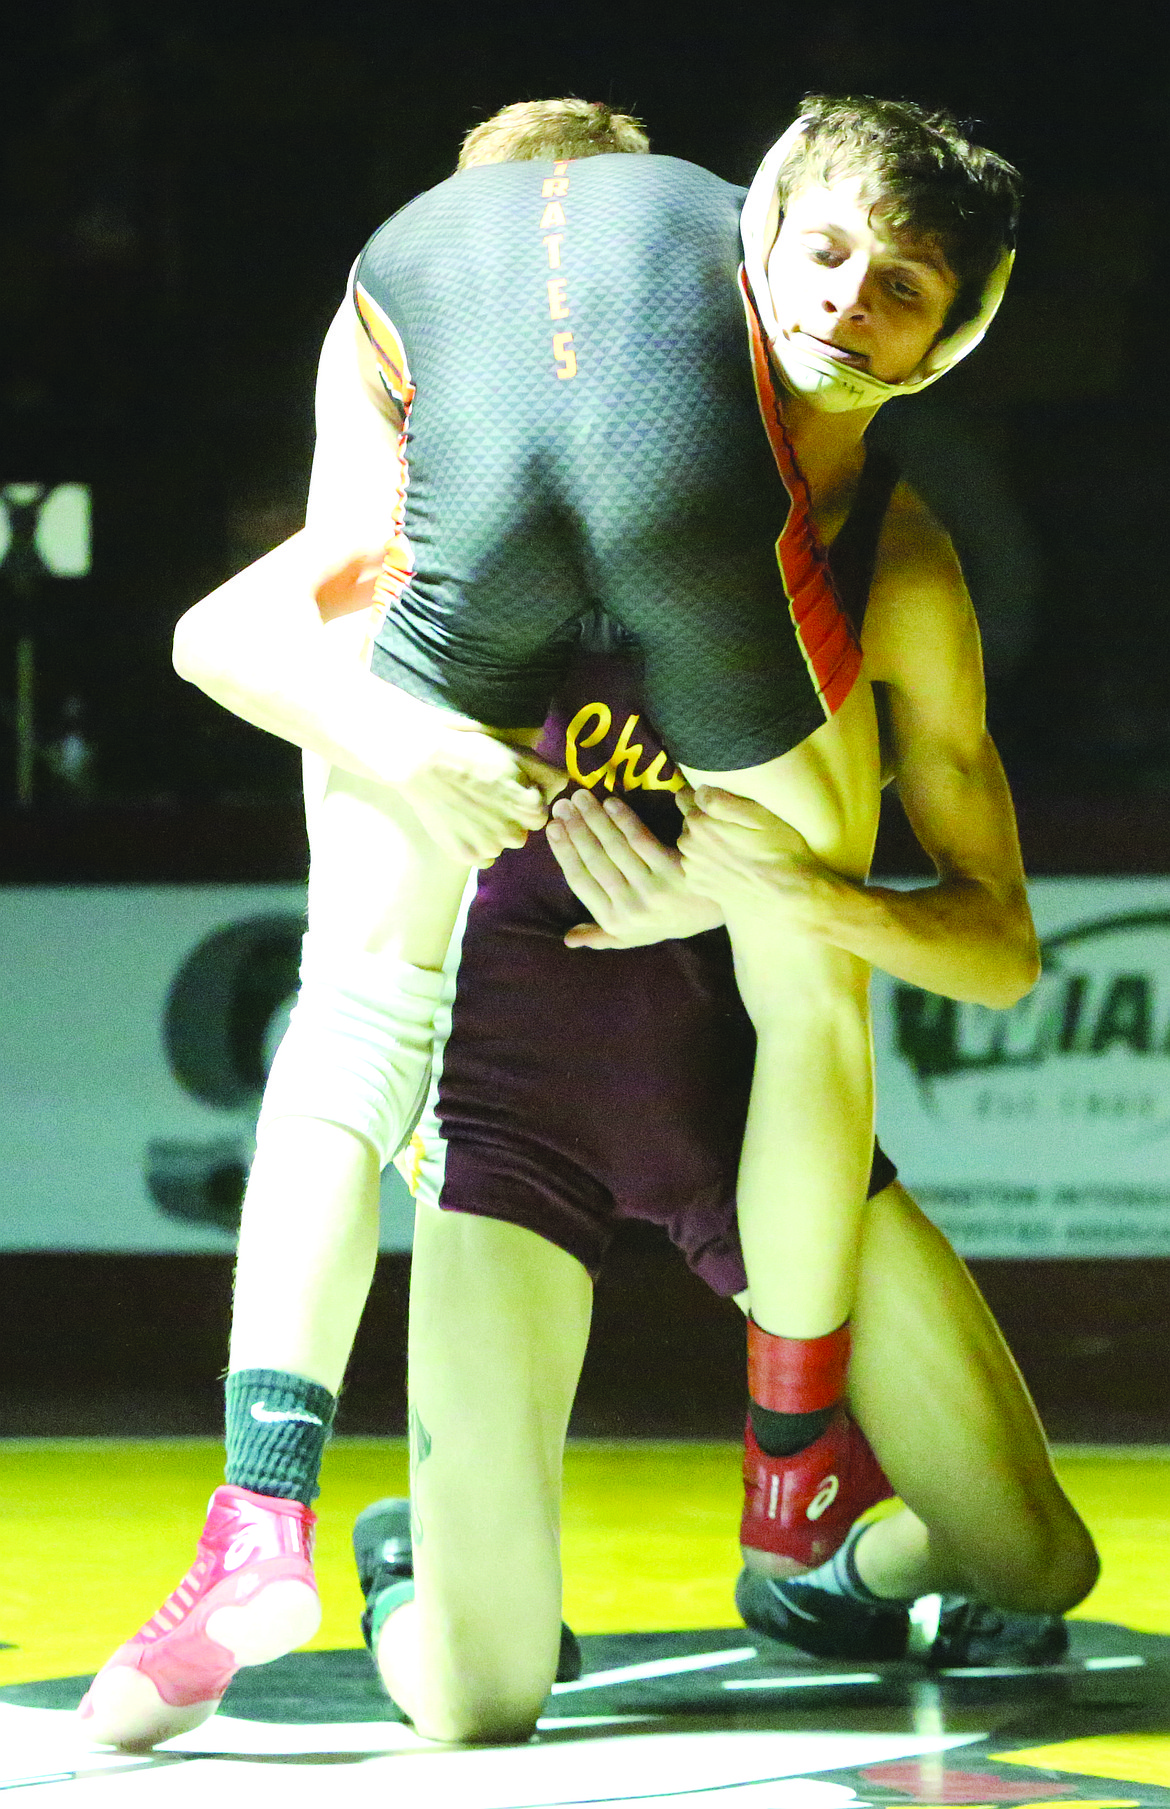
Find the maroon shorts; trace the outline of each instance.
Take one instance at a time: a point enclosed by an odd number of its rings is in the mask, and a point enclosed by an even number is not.
[[[482,877],[467,917],[455,978],[450,1030],[441,1051],[437,1089],[402,1166],[420,1197],[442,1207],[523,1225],[564,1249],[596,1276],[619,1221],[632,1218],[662,1225],[691,1266],[720,1296],[747,1286],[736,1224],[735,1185],[753,1069],[756,1038],[735,986],[729,940],[723,930],[628,951],[594,952],[564,947],[563,935],[588,915],[568,889],[543,835],[534,835],[523,850],[506,852]],[[542,750],[562,763],[566,756],[565,726],[579,725],[579,745],[569,736],[569,766],[604,790],[607,750],[623,734],[616,786],[662,842],[674,843],[681,823],[667,765],[653,766],[661,747],[642,717],[628,662],[595,658],[583,668],[583,706],[551,729]],[[894,1180],[896,1168],[875,1144],[870,1196]],[[606,735],[595,736],[599,698],[611,725]]]

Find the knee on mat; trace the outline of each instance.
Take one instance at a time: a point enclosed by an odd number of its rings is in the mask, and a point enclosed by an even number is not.
[[[416,1720],[417,1730],[428,1738],[461,1744],[517,1744],[527,1742],[535,1731],[537,1719],[544,1705],[544,1696],[535,1704],[530,1697],[524,1701],[460,1695],[460,1700],[443,1703],[431,1716],[425,1726]]]
[[[1063,1614],[1080,1603],[1096,1583],[1100,1568],[1099,1558],[1090,1534],[1071,1507],[1054,1519],[1038,1516],[1024,1537],[1015,1542],[1008,1562],[995,1565],[995,1573],[981,1593],[997,1607],[1018,1613]]]
[[[496,1649],[474,1646],[449,1645],[428,1677],[416,1679],[418,1691],[408,1705],[418,1732],[428,1739],[457,1744],[522,1744],[531,1738],[550,1691],[556,1658],[547,1672],[534,1653],[528,1663],[505,1634]],[[394,1697],[394,1677],[382,1662],[387,1655],[380,1647],[377,1661],[389,1694]]]
[[[1063,1613],[1076,1606],[1085,1598],[1097,1582],[1100,1572],[1100,1559],[1091,1535],[1075,1513],[1069,1511],[1054,1542],[1054,1548],[1046,1579],[1046,1612]]]
[[[537,1712],[509,1717],[499,1710],[492,1710],[470,1716],[462,1723],[463,1731],[454,1737],[464,1744],[511,1745],[527,1743],[536,1730]]]

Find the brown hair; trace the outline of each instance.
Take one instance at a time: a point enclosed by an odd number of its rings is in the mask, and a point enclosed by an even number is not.
[[[607,105],[571,98],[512,103],[467,133],[462,144],[457,165],[459,171],[481,164],[531,160],[579,158],[609,153],[649,153],[649,140],[639,121],[629,115],[612,111]]]
[[[871,181],[882,214],[894,230],[937,241],[959,283],[942,331],[948,336],[976,315],[989,276],[1014,240],[1022,185],[1019,173],[1006,160],[968,140],[955,117],[945,111],[928,111],[910,102],[882,100],[867,96],[838,98],[810,94],[802,101],[798,115],[808,121],[801,138],[779,173],[778,189],[781,211],[794,191],[810,182],[827,185],[846,176],[861,176]]]

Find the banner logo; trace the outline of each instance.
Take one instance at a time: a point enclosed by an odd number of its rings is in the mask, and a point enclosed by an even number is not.
[[[879,1120],[882,1134],[915,1196],[967,1255],[1170,1255],[1170,912],[1163,882],[1057,882],[1059,899],[1078,914],[1044,938],[1042,977],[1032,993],[1006,1012],[960,1003],[889,981],[883,988],[889,1012],[880,1028]],[[1125,895],[1148,908],[1125,910]]]

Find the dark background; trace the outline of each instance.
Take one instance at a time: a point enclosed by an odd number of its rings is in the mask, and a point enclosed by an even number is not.
[[[231,1262],[226,1257],[8,1255],[0,1259],[5,1319],[4,1362],[0,1377],[0,1436],[127,1436],[217,1434],[222,1426],[222,1388],[230,1322]],[[1025,1375],[1050,1438],[1087,1443],[1170,1443],[1170,1260],[1145,1261],[982,1261],[972,1267]],[[696,1279],[654,1226],[621,1225],[595,1292],[592,1335],[569,1429],[574,1436],[740,1438],[745,1410],[745,1340],[742,1314]],[[383,1254],[355,1348],[336,1424],[340,1433],[405,1433],[406,1316],[410,1257]]]
[[[311,451],[311,393],[316,353],[358,248],[387,214],[450,171],[462,132],[510,99],[574,92],[637,111],[659,149],[745,183],[807,88],[884,93],[950,105],[1025,173],[1027,194],[1016,277],[987,346],[939,388],[882,416],[926,486],[937,479],[985,623],[995,724],[1017,782],[1029,788],[1159,794],[1170,781],[1167,602],[1166,289],[1170,67],[1157,6],[1125,0],[1109,7],[920,1],[857,5],[738,2],[695,10],[657,3],[397,5],[375,0],[51,0],[9,21],[0,95],[4,140],[1,302],[0,473],[11,479],[78,477],[95,486],[96,560],[93,580],[56,586],[36,607],[43,738],[54,741],[67,697],[80,698],[98,798],[183,803],[296,797],[296,759],[287,749],[236,724],[171,675],[167,651],[174,618],[198,596],[299,525]],[[0,600],[0,699],[8,696],[14,609]],[[39,783],[45,800],[72,795],[44,766]]]
[[[464,130],[510,100],[576,92],[638,113],[658,151],[692,159],[744,184],[806,90],[882,93],[949,105],[1024,172],[1027,190],[1016,277],[986,347],[938,389],[886,412],[881,421],[957,540],[986,634],[992,718],[1020,804],[1026,854],[1034,871],[1167,871],[1170,770],[1166,301],[1170,64],[1161,9],[1146,0],[1094,6],[888,0],[883,4],[524,4],[395,5],[358,0],[50,0],[7,20],[0,88],[3,152],[0,281],[0,481],[81,479],[94,487],[96,543],[92,579],[46,586],[25,614],[0,583],[0,882],[300,877],[304,864],[296,754],[223,714],[170,672],[172,623],[200,595],[300,525],[311,450],[315,355],[354,255],[382,218],[450,171]],[[177,1429],[213,1425],[229,1274],[218,1259],[147,1259],[26,1257],[3,1261],[13,1367],[1,1402],[12,1430]],[[1056,1430],[1086,1436],[1166,1436],[1169,1264],[983,1265],[980,1270]],[[632,1233],[599,1298],[599,1333],[579,1420],[582,1430],[736,1430],[742,1333],[659,1249]],[[397,1423],[403,1263],[388,1258],[353,1380],[354,1423]],[[10,701],[15,641],[36,636],[41,760],[34,806],[14,808]],[[80,783],[53,769],[63,735],[79,726],[89,752]],[[883,832],[886,870],[914,864],[896,818]],[[643,1376],[643,1404],[610,1388]]]

